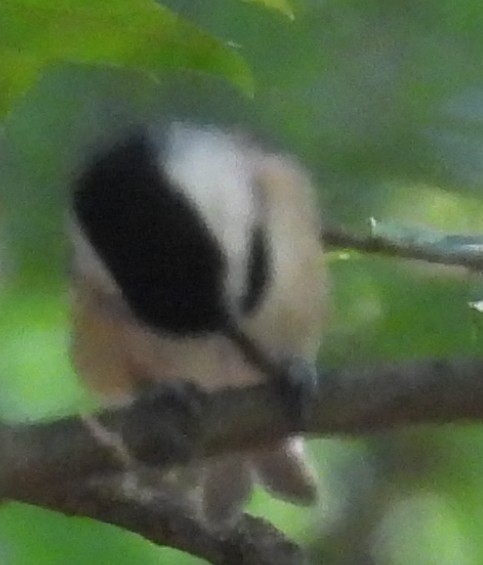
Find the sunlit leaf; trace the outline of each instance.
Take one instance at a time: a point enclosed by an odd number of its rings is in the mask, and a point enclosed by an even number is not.
[[[468,305],[475,310],[480,313],[482,313],[483,311],[483,300],[478,300],[480,301],[469,302]]]
[[[263,4],[269,8],[277,10],[281,12],[291,19],[294,19],[294,13],[291,4],[288,0],[245,0],[245,1]]]

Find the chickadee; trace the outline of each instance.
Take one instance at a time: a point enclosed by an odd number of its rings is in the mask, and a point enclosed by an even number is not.
[[[214,128],[176,121],[160,131],[146,127],[127,134],[119,142],[97,155],[84,169],[74,185],[71,231],[73,246],[73,360],[80,377],[108,404],[130,402],[143,379],[189,378],[207,390],[251,385],[267,378],[233,336],[239,332],[275,365],[294,356],[315,364],[322,320],[326,282],[319,240],[319,213],[314,191],[306,174],[292,158],[268,152],[246,137]],[[203,516],[215,523],[223,523],[236,516],[249,495],[255,479],[275,495],[304,505],[315,501],[316,484],[310,467],[306,464],[302,439],[294,437],[277,443],[261,451],[213,457],[205,461],[198,481]]]

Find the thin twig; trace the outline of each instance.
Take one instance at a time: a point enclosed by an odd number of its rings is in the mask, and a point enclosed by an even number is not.
[[[341,248],[353,249],[369,253],[379,253],[394,257],[399,257],[418,260],[450,266],[461,266],[476,271],[483,271],[483,253],[480,245],[476,247],[469,245],[452,248],[435,243],[427,242],[417,242],[413,240],[395,239],[385,236],[377,235],[363,235],[352,233],[339,226],[325,226],[322,231],[321,238],[326,245]]]

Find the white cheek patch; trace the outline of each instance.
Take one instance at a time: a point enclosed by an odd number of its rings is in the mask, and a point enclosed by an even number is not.
[[[253,186],[251,161],[247,153],[235,138],[212,128],[196,128],[180,123],[174,123],[171,129],[166,161],[163,166],[169,176],[200,212],[208,228],[219,242],[228,260],[229,268],[227,284],[228,298],[239,298],[245,290],[250,238],[256,212],[256,204]]]

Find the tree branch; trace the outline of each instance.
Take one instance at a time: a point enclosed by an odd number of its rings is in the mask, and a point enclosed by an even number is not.
[[[400,257],[408,259],[413,259],[450,266],[459,266],[478,271],[483,270],[483,247],[481,243],[481,239],[461,236],[444,236],[436,241],[417,241],[413,238],[394,238],[384,235],[362,235],[352,233],[339,226],[324,226],[321,235],[322,241],[329,246],[353,249],[370,253],[379,253],[394,257]],[[461,242],[456,244],[453,240]]]
[[[199,421],[200,435],[195,439],[198,444],[196,456],[210,456],[231,450],[254,449],[295,433],[315,435],[338,434],[356,434],[408,424],[452,422],[462,420],[483,420],[483,359],[461,359],[457,360],[430,360],[362,368],[348,368],[321,374],[319,388],[310,417],[303,426],[290,422],[284,413],[283,404],[269,385],[264,384],[242,389],[225,389],[209,395]],[[37,491],[40,485],[76,479],[97,473],[123,470],[122,462],[91,434],[79,417],[70,417],[50,422],[26,424],[0,424],[0,491],[4,496],[15,498],[29,490]],[[166,430],[176,430],[178,419],[176,411],[157,410],[155,414],[147,414],[143,406],[135,403],[132,407],[102,412],[97,420],[109,429],[122,430],[126,419],[137,421],[138,441],[142,452],[158,452],[157,467],[171,466],[176,462],[185,463],[185,457],[173,450],[173,442],[166,434]],[[164,401],[162,386],[159,391],[160,402]]]
[[[92,434],[78,416],[50,422],[25,424],[1,424],[0,429],[0,489],[4,497],[40,505],[66,513],[87,516],[124,527],[158,543],[190,551],[215,563],[301,563],[301,556],[297,549],[269,525],[260,520],[245,516],[237,529],[221,535],[211,531],[197,521],[179,502],[146,487],[127,488],[119,482],[120,471],[126,471],[118,457]],[[243,389],[228,389],[211,394],[205,400],[199,418],[200,435],[195,438],[199,445],[194,457],[209,456],[236,449],[255,449],[293,433],[306,433],[312,435],[337,434],[357,434],[409,424],[483,420],[483,359],[429,360],[367,368],[349,368],[321,374],[319,390],[314,401],[312,413],[304,425],[296,425],[287,419],[282,403],[268,384]],[[185,455],[173,449],[173,440],[165,430],[175,430],[180,423],[177,410],[159,410],[159,402],[163,402],[163,387],[157,393],[156,412],[150,413],[142,403],[134,403],[131,407],[99,413],[98,421],[109,429],[118,431],[135,422],[141,451],[157,453],[156,467],[170,467],[175,461],[186,462]]]
[[[74,516],[85,516],[129,530],[161,546],[167,546],[187,552],[216,564],[271,565],[302,565],[306,562],[302,551],[265,520],[244,514],[235,528],[222,532],[210,530],[203,522],[196,518],[180,498],[141,484],[126,484],[126,478],[107,474],[99,478],[86,480],[57,488],[51,486],[47,491],[38,490],[23,497],[22,501],[65,513]]]

